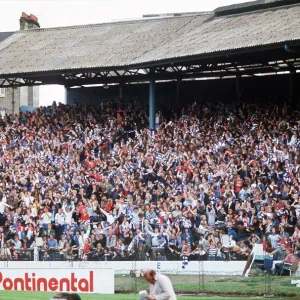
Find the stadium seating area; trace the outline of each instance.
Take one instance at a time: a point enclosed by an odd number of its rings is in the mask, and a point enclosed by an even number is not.
[[[258,103],[212,104],[195,103],[178,110],[157,113],[155,130],[148,130],[147,109],[137,102],[125,102],[117,100],[94,107],[80,104],[68,105],[56,104],[33,111],[12,116],[5,115],[0,124],[1,157],[0,162],[1,179],[0,186],[0,260],[182,260],[185,265],[191,260],[247,260],[255,243],[261,243],[271,259],[292,261],[300,255],[300,112],[286,104],[280,105]]]

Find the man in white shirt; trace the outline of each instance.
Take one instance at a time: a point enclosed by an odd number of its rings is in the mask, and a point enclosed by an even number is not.
[[[170,280],[167,276],[160,274],[156,273],[156,271],[152,270],[147,270],[144,275],[145,279],[150,283],[150,295],[146,296],[146,300],[177,300],[172,284]]]
[[[58,211],[56,215],[55,216],[56,232],[56,239],[59,240],[64,231],[65,218],[65,214],[63,213],[62,209],[58,209]]]
[[[55,216],[55,224],[58,225],[64,225],[65,223],[65,215],[62,210],[63,209],[58,209],[58,213]]]
[[[11,208],[13,207],[9,205],[6,203],[6,199],[7,200],[5,196],[2,199],[0,196],[0,226],[4,226],[4,217],[5,207],[9,207]]]
[[[148,220],[146,220],[145,232],[149,235],[150,235],[151,239],[150,238],[151,244],[150,242],[151,247],[158,247],[158,238],[160,234],[159,229],[159,227],[155,227],[154,232],[150,231],[148,227]]]
[[[63,209],[65,220],[65,226],[64,231],[69,228],[72,222],[72,215],[75,209],[75,207],[73,203],[72,204],[72,208],[69,207],[65,205],[63,205],[62,209]]]
[[[14,245],[14,248],[17,250],[21,250],[22,248],[22,244],[20,240],[19,241],[19,237],[17,234],[14,238],[14,243],[13,241]]]
[[[48,226],[48,224],[51,224],[51,214],[48,209],[49,208],[45,207],[43,212],[40,218],[41,222],[40,224],[42,225],[43,230],[47,230]]]

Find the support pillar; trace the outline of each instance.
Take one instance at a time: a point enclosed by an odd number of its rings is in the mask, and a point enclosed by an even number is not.
[[[154,129],[155,131],[155,120],[156,116],[155,105],[155,80],[150,80],[149,85],[149,129]]]
[[[241,98],[240,83],[240,74],[237,74],[236,77],[236,100],[239,102]]]
[[[123,99],[123,85],[121,82],[119,85],[119,99]]]
[[[295,69],[290,71],[289,86],[289,102],[292,103],[293,103],[294,99],[294,94],[293,96],[294,88],[294,81],[296,73]]]
[[[180,97],[180,87],[181,79],[179,78],[177,78],[176,87],[176,102],[177,108],[179,107]]]

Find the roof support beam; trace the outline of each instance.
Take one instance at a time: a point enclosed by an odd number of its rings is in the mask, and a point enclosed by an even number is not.
[[[41,81],[32,80],[27,78],[24,79],[20,78],[6,78],[3,80],[0,79],[0,87],[4,88],[9,87],[16,87],[29,86],[40,85],[42,84]]]
[[[45,74],[17,74],[13,76],[5,76],[0,82],[0,87],[14,87],[29,86],[51,84],[60,84],[68,87],[97,84],[123,83],[138,82],[148,82],[152,79],[157,80],[170,80],[180,78],[184,79],[206,77],[218,77],[222,78],[226,76],[247,75],[251,76],[258,73],[262,74],[295,70],[300,70],[300,54],[280,52],[272,51],[259,53],[255,52],[250,56],[239,55],[241,56],[230,55],[221,57],[212,57],[206,60],[195,60],[176,62],[169,62],[162,65],[158,64],[152,67],[146,66],[128,68],[98,69],[89,69],[74,71],[58,71]]]

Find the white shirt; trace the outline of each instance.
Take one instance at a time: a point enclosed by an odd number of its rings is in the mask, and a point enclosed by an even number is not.
[[[156,274],[156,280],[154,284],[150,284],[150,294],[154,296],[155,296],[156,300],[177,300],[172,284],[170,280],[167,276],[160,274]]]
[[[161,233],[157,233],[153,232],[155,233],[146,230],[146,231],[151,237],[151,246],[153,247],[157,247],[158,245],[158,238],[160,234]]]
[[[89,228],[86,233],[85,233],[81,235],[80,234],[78,240],[79,244],[79,248],[82,249],[84,248],[84,244],[85,240],[89,237],[90,233],[90,226]]]
[[[226,245],[222,245],[226,248],[232,248],[236,246],[236,244],[235,240],[230,239]]]
[[[62,225],[66,224],[65,223],[65,217],[64,213],[57,213],[55,216],[55,224]]]
[[[51,224],[51,213],[49,212],[47,213],[43,213],[41,216],[41,220],[42,220],[41,224]]]
[[[1,248],[0,251],[0,257],[11,258],[11,253],[9,249],[10,248]]]
[[[66,225],[70,225],[72,220],[72,216],[74,209],[72,206],[72,211],[71,209],[68,213],[66,210],[64,205],[63,207],[63,209],[65,216],[65,223]]]
[[[8,203],[7,205],[6,202],[6,197],[3,197],[1,202],[0,203],[0,214],[3,214],[5,210],[5,207],[9,207]]]
[[[15,249],[17,249],[17,250],[22,248],[22,244],[20,240],[16,241],[14,241]]]
[[[121,232],[125,232],[129,231],[130,227],[130,225],[128,221],[124,222],[120,225]]]
[[[27,207],[28,207],[30,203],[33,203],[34,198],[31,196],[25,196],[23,199],[23,200],[25,203]]]

